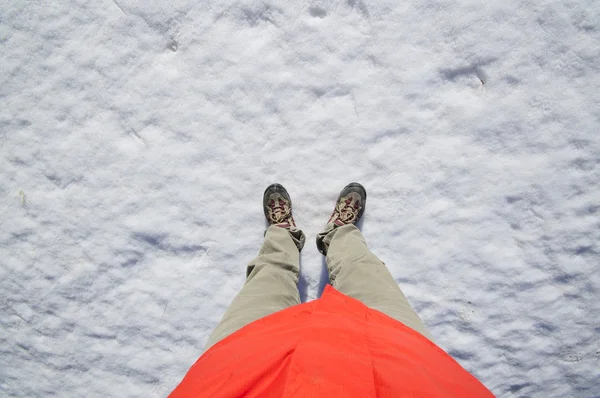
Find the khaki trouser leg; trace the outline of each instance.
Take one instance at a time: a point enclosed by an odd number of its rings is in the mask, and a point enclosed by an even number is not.
[[[288,231],[282,228],[272,226],[266,231],[264,242],[257,257],[249,263],[247,270],[247,279],[241,290],[232,302],[222,319],[209,338],[205,349],[209,348],[221,340],[238,330],[254,321],[286,308],[300,303],[300,298],[297,283],[299,275],[299,251]]]
[[[334,229],[327,234],[327,240],[330,241],[326,259],[332,285],[341,292],[360,301],[369,307],[384,313],[420,333],[429,339],[433,340],[431,335],[400,289],[384,263],[377,258],[368,248],[360,231],[353,225],[346,225],[341,227]]]

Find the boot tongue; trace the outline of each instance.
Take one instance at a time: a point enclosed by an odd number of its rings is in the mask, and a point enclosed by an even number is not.
[[[269,203],[269,218],[272,224],[288,224],[288,228],[290,223],[289,223],[288,219],[291,218],[291,209],[288,201],[279,194],[277,193],[270,198]]]
[[[331,220],[336,225],[340,226],[352,223],[353,225],[356,221],[361,208],[360,199],[360,195],[353,192],[339,200],[336,207]]]

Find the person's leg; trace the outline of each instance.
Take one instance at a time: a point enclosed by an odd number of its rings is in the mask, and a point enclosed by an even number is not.
[[[205,349],[209,348],[226,337],[254,321],[286,308],[301,303],[297,286],[299,275],[299,253],[305,242],[305,236],[302,231],[297,228],[292,213],[292,202],[289,194],[283,186],[277,183],[269,185],[263,194],[263,208],[266,219],[271,225],[265,233],[265,240],[257,257],[248,264],[247,271],[247,279],[242,289],[234,299],[222,319],[209,338]]]
[[[361,184],[351,183],[340,192],[333,212],[323,231],[317,235],[317,247],[322,254],[327,255],[326,259],[331,282],[336,289],[397,320],[432,340],[431,335],[409,303],[385,265],[369,250],[361,233],[355,225],[360,219],[365,210],[367,194],[365,189]]]
[[[209,348],[221,340],[238,330],[254,321],[286,308],[300,303],[300,299],[297,284],[299,273],[299,251],[290,232],[286,229],[275,226],[271,226],[266,232],[264,242],[257,257],[249,263],[247,270],[247,279],[243,287],[231,304],[222,319],[209,338],[205,349]]]
[[[328,233],[327,239],[329,243],[326,259],[332,285],[341,292],[362,302],[369,307],[380,311],[422,334],[429,339],[433,340],[432,336],[412,307],[383,262],[376,257],[368,248],[364,239],[358,228],[351,223],[334,229]]]

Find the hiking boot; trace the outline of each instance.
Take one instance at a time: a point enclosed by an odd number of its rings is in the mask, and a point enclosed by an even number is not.
[[[305,236],[303,232],[296,227],[295,221],[292,215],[292,202],[287,190],[281,185],[276,183],[268,186],[263,195],[263,208],[265,216],[270,225],[276,226],[282,228],[287,229],[299,250],[301,250],[305,241]]]
[[[320,252],[325,255],[329,246],[330,240],[325,239],[330,232],[336,228],[350,224],[356,224],[360,219],[364,212],[366,204],[366,190],[361,184],[354,182],[347,185],[340,193],[337,199],[335,208],[323,231],[316,236],[317,247]]]

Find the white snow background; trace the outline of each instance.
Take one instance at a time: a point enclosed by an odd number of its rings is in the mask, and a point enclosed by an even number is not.
[[[264,187],[280,181],[293,196],[295,219],[309,237],[302,255],[301,296],[306,300],[317,298],[327,278],[313,239],[328,218],[339,190],[351,180],[365,184],[369,196],[362,230],[372,250],[384,261],[440,345],[500,397],[600,397],[600,4],[595,0],[535,1],[524,0],[399,2],[395,0],[227,1],[157,0],[1,0],[0,17],[0,396],[47,397],[165,397],[202,353],[207,338],[244,281],[246,263],[258,253],[265,227],[261,204]]]

